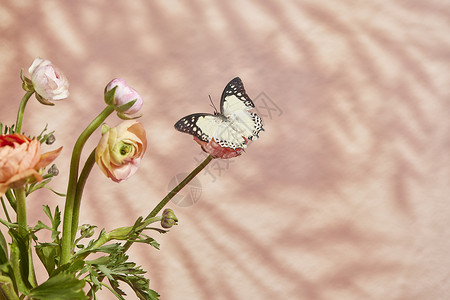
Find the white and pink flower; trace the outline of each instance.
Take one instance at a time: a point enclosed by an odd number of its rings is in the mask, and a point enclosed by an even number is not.
[[[49,104],[49,101],[66,99],[69,95],[69,90],[68,92],[69,85],[68,81],[62,72],[60,72],[57,68],[53,66],[51,62],[47,60],[39,58],[36,58],[33,62],[29,69],[29,72],[31,76],[31,82],[39,100],[45,104]]]
[[[134,104],[130,107],[124,111],[119,111],[126,116],[132,118],[137,116],[143,105],[143,100],[136,90],[131,87],[127,85],[125,80],[120,78],[116,78],[109,82],[105,89],[105,93],[111,90],[115,87],[117,87],[114,94],[114,103],[113,103],[115,107],[119,107],[127,104],[135,100]]]

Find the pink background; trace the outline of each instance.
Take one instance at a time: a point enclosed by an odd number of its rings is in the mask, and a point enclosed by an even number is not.
[[[94,167],[82,204],[81,223],[95,224],[108,230],[132,224],[138,216],[146,215],[167,192],[170,180],[177,174],[191,171],[203,155],[191,137],[174,130],[173,125],[180,117],[195,112],[212,112],[208,95],[218,104],[223,88],[231,78],[240,76],[263,118],[266,129],[241,157],[217,163],[198,176],[202,188],[200,197],[194,205],[183,207],[170,203],[180,220],[179,225],[166,235],[153,234],[161,244],[161,252],[140,244],[132,247],[131,257],[149,271],[150,285],[162,295],[161,299],[299,299],[317,300],[354,299],[450,299],[450,202],[450,125],[449,121],[450,77],[450,3],[446,1],[318,1],[306,0],[277,2],[243,1],[51,1],[0,0],[0,121],[12,125],[21,96],[19,69],[27,70],[34,58],[39,56],[50,60],[61,69],[70,81],[70,98],[51,107],[43,106],[33,99],[27,107],[23,129],[30,135],[37,135],[46,124],[56,131],[56,144],[45,148],[65,147],[57,163],[61,173],[51,184],[57,191],[65,192],[71,150],[77,136],[104,106],[103,89],[112,78],[122,77],[142,95],[145,102],[141,121],[148,131],[149,149],[137,174],[124,183],[114,184]],[[45,220],[41,207],[44,203],[63,207],[63,200],[44,189],[29,199],[30,221]],[[101,134],[97,131],[87,145],[84,157],[94,148]],[[113,126],[120,122],[115,115],[106,121]],[[106,291],[100,299],[114,299]],[[131,292],[127,299],[136,299]]]

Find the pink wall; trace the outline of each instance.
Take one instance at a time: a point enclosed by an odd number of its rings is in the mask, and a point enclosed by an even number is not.
[[[138,216],[147,214],[168,191],[168,184],[175,175],[192,170],[203,155],[190,136],[174,131],[173,124],[182,116],[196,112],[212,112],[208,95],[218,104],[224,85],[235,76],[240,76],[264,120],[266,129],[241,157],[217,163],[198,176],[202,191],[197,203],[186,208],[170,203],[180,220],[179,225],[164,236],[157,235],[162,251],[139,245],[132,248],[131,256],[148,271],[152,286],[166,299],[300,299],[316,300],[389,299],[448,299],[450,267],[450,156],[449,98],[450,94],[450,4],[445,1],[325,1],[319,2],[306,0],[278,2],[236,1],[16,1],[0,0],[0,122],[13,123],[21,95],[19,72],[22,67],[26,71],[35,57],[40,56],[54,62],[69,79],[71,96],[53,107],[45,107],[33,100],[27,108],[23,129],[30,135],[37,135],[46,124],[56,131],[57,142],[50,149],[63,145],[65,150],[57,161],[61,174],[52,182],[55,189],[64,193],[71,149],[78,134],[103,107],[103,88],[113,77],[122,77],[142,95],[145,102],[141,121],[148,131],[149,149],[137,174],[125,183],[113,184],[95,167],[87,185],[82,207],[81,223],[95,224],[108,230],[131,224]],[[29,201],[32,222],[43,218],[42,203],[63,207],[63,199],[43,190]],[[87,146],[89,152],[95,145],[101,133],[97,132]],[[120,120],[114,116],[107,120],[111,126]],[[101,299],[113,299],[107,292]]]

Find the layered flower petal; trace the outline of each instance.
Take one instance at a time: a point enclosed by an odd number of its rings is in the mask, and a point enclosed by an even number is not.
[[[9,187],[16,187],[21,186],[28,177],[33,176],[35,180],[40,181],[42,177],[39,172],[40,169],[50,164],[59,154],[62,149],[62,147],[56,150],[41,155],[40,142],[36,139],[31,140],[25,136],[17,133],[6,135],[0,135],[0,196],[4,194]]]
[[[141,123],[131,120],[121,122],[118,126],[111,128],[107,127],[103,130],[103,134],[96,149],[95,158],[97,164],[102,172],[109,178],[115,182],[120,182],[132,176],[137,170],[147,147],[147,143],[145,130]]]
[[[39,58],[36,58],[33,62],[29,69],[29,73],[31,74],[31,80],[38,99],[45,104],[51,104],[49,101],[66,99],[69,95],[68,89],[69,85],[68,81],[64,75],[57,68],[53,66],[51,62],[47,60]]]

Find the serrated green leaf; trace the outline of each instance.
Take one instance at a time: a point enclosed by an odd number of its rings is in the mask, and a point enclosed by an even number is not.
[[[50,207],[47,205],[43,205],[43,210],[44,212],[51,221],[53,220],[53,219]]]
[[[52,225],[51,229],[50,227],[45,228],[48,229],[52,231],[52,240],[53,242],[57,242],[59,241],[59,237],[60,231],[59,233],[58,228],[61,222],[61,214],[58,206],[55,207],[54,215],[52,215],[50,207],[47,205],[43,205],[43,209],[45,214],[46,214],[50,221]]]
[[[43,283],[30,291],[29,297],[37,299],[48,300],[62,300],[66,299],[77,300],[84,300],[89,298],[83,293],[83,288],[85,284],[84,280],[80,280],[76,278],[73,273],[65,272],[60,272]]]
[[[58,244],[50,243],[42,243],[36,246],[35,245],[35,250],[39,258],[43,264],[49,276],[51,276],[53,272],[54,272],[58,262],[56,259],[59,255],[59,246]]]

